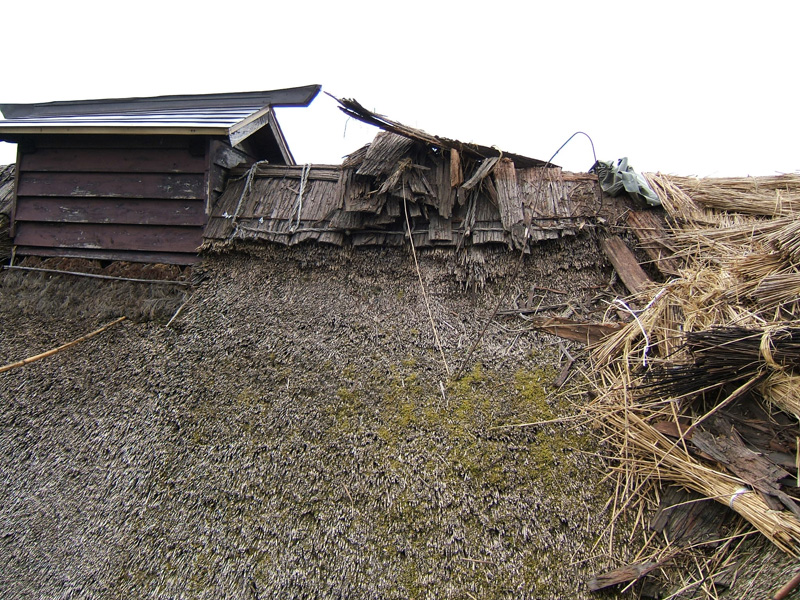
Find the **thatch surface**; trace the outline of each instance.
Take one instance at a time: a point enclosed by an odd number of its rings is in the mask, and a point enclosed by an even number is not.
[[[552,388],[559,355],[552,339],[504,320],[489,328],[462,380],[448,382],[435,345],[412,259],[406,251],[272,247],[253,255],[227,254],[206,259],[207,278],[170,329],[157,322],[124,322],[75,348],[0,376],[0,524],[0,587],[7,597],[131,598],[588,598],[584,580],[610,562],[589,553],[605,522],[603,508],[610,490],[600,480],[592,444],[581,427],[554,424],[514,429],[491,429],[495,426],[557,418],[572,409]],[[448,362],[458,366],[495,304],[502,285],[490,278],[481,293],[466,292],[453,274],[461,268],[451,253],[421,255],[421,270]],[[0,273],[0,360],[4,363],[40,352],[91,331],[104,321],[99,316],[19,301],[18,282]],[[594,241],[583,237],[546,244],[525,258],[515,294],[527,295],[529,286],[556,287],[577,299],[590,299],[609,274],[599,269]],[[496,276],[515,273],[517,255],[487,252],[484,266]],[[100,295],[106,283],[94,282],[82,295]]]

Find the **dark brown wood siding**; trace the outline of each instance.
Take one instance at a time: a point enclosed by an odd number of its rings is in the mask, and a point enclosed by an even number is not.
[[[209,183],[209,156],[207,140],[177,136],[98,136],[37,136],[29,143],[20,145],[14,219],[14,241],[18,253],[47,256],[78,256],[101,259],[139,260],[148,262],[195,263],[206,220]]]

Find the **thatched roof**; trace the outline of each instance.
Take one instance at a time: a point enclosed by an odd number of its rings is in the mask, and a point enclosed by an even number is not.
[[[395,246],[405,244],[410,226],[415,247],[458,247],[498,243],[521,249],[536,241],[559,238],[613,219],[622,212],[619,203],[603,195],[593,174],[566,173],[557,167],[530,166],[519,167],[508,157],[479,158],[442,145],[433,146],[411,137],[385,131],[378,134],[373,143],[352,154],[341,166],[276,167],[260,165],[230,184],[213,209],[205,234],[206,246],[230,240],[267,241],[290,245],[309,240],[340,245],[366,245]]]
[[[208,277],[173,324],[126,321],[74,349],[0,375],[0,524],[0,586],[9,597],[200,598],[586,598],[586,574],[609,564],[605,558],[589,558],[609,491],[594,463],[592,439],[569,423],[502,429],[509,424],[557,419],[570,405],[552,386],[561,356],[556,342],[504,317],[488,331],[461,378],[449,380],[442,365],[412,258],[404,248],[274,247],[208,257],[202,268]],[[104,293],[103,281],[80,293],[59,277],[0,272],[0,364],[46,350],[96,328],[101,323],[89,309]],[[579,312],[605,309],[592,299],[608,276],[597,259],[595,242],[588,235],[533,248],[508,298],[553,304],[567,292]],[[452,368],[459,367],[510,277],[488,282],[481,293],[465,294],[454,272],[461,266],[451,253],[428,252],[418,257],[445,355]],[[514,273],[520,258],[513,252],[484,250],[483,259],[497,275]]]

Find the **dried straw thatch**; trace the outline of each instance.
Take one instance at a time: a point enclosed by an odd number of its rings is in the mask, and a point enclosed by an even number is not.
[[[504,319],[493,322],[460,379],[447,379],[412,256],[404,249],[275,246],[206,258],[206,279],[170,328],[156,322],[125,321],[80,346],[0,376],[0,524],[0,587],[7,597],[142,598],[587,598],[586,575],[609,565],[609,559],[589,555],[604,521],[603,504],[611,491],[597,473],[592,440],[582,424],[554,422],[569,409],[552,385],[559,359],[558,341]],[[454,275],[461,266],[453,252],[420,252],[419,265],[446,362],[458,367],[508,282],[490,280],[481,293],[466,293]],[[0,275],[0,363],[45,351],[94,329],[108,319],[32,302],[21,307],[19,282],[8,285],[9,271]],[[580,236],[535,247],[522,261],[511,298],[551,287],[546,303],[564,294],[586,303],[608,279],[591,236]],[[516,271],[519,255],[486,251],[482,257],[495,273]],[[74,300],[98,294],[109,283],[91,280]],[[505,425],[541,421],[543,425],[509,428]],[[65,287],[49,295],[73,296]]]
[[[798,405],[795,398],[800,396],[800,323],[796,223],[792,216],[800,193],[800,178],[794,175],[766,178],[699,180],[652,174],[647,177],[661,199],[674,228],[666,243],[683,262],[677,277],[628,301],[642,307],[635,320],[594,348],[595,382],[599,397],[590,407],[616,462],[617,494],[613,503],[615,516],[635,506],[640,510],[649,502],[654,485],[671,482],[731,508],[784,552],[800,556],[800,489],[798,467]],[[686,584],[684,592],[713,598],[720,589],[702,583],[702,577]]]

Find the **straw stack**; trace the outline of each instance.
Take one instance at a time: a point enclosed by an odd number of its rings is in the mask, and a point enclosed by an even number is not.
[[[799,477],[787,457],[798,452],[794,441],[800,433],[800,310],[797,305],[800,294],[800,226],[792,217],[800,207],[800,175],[760,178],[696,179],[650,174],[648,180],[661,199],[672,227],[669,242],[682,262],[681,275],[665,283],[660,290],[630,300],[643,308],[634,321],[593,349],[594,383],[599,395],[590,408],[606,442],[611,445],[620,487],[614,502],[614,517],[631,507],[641,509],[656,484],[674,483],[729,506],[784,552],[800,555],[800,520],[795,516],[800,488],[786,483],[787,478],[766,483],[734,456],[710,455],[691,439],[696,435],[730,445],[744,456],[748,451],[760,461],[769,461],[770,453],[761,450],[758,426],[782,448],[783,463],[773,471]]]

